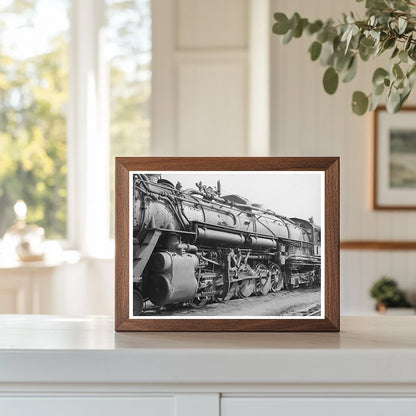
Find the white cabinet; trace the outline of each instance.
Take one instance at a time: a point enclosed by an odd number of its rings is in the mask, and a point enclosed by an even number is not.
[[[0,316],[0,415],[17,416],[28,414],[32,416],[111,416],[116,415],[179,416],[271,416],[286,414],[293,416],[368,416],[416,416],[416,316],[399,316],[347,317],[341,319],[341,333],[114,333],[114,320],[104,317],[61,318],[56,316]]]
[[[0,398],[0,413],[9,416],[21,416],[30,413],[31,416],[52,416],[56,415],[63,416],[131,416],[175,416],[175,400],[173,396],[139,397],[103,397],[91,395],[87,397],[80,397],[75,395],[65,397],[55,396]]]
[[[221,416],[251,416],[255,415],[268,416],[274,416],[282,414],[294,415],[323,416],[350,416],[354,415],[377,416],[390,416],[395,414],[402,416],[414,416],[416,413],[416,398],[328,398],[303,398],[247,397],[224,397],[221,401]]]

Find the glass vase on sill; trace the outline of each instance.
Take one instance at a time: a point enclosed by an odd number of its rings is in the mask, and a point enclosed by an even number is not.
[[[23,200],[18,200],[14,206],[14,210],[16,217],[16,219],[12,226],[8,229],[3,238],[3,245],[11,255],[17,256],[18,259],[22,261],[40,261],[44,259],[44,229],[34,224],[26,224],[27,206]]]

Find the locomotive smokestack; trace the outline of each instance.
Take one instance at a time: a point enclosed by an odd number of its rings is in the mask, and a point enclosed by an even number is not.
[[[221,194],[221,183],[219,179],[217,182],[217,193],[219,197]]]

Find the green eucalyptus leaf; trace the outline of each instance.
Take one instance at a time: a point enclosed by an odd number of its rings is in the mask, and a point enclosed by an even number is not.
[[[398,19],[398,25],[399,33],[400,35],[404,33],[406,29],[407,25],[407,19],[402,16],[401,15]]]
[[[289,43],[292,40],[293,36],[293,30],[289,30],[284,36],[283,35],[282,42],[284,45]]]
[[[400,110],[403,104],[408,98],[410,94],[411,90],[409,89],[407,89],[401,93],[400,98],[400,108],[399,108]]]
[[[375,43],[375,40],[373,38],[367,37],[363,37],[360,42],[360,46],[364,47],[365,48],[370,48],[374,47]]]
[[[343,75],[342,80],[345,83],[350,82],[355,76],[357,72],[357,67],[358,67],[357,63],[357,59],[355,55],[351,58],[349,65],[347,69]]]
[[[416,79],[416,73],[412,72],[414,73],[408,74],[408,78],[409,86],[410,90],[412,90]]]
[[[386,49],[392,48],[396,43],[396,38],[394,37],[390,37],[385,40],[383,44],[383,48]]]
[[[322,45],[320,42],[316,41],[314,41],[311,45],[309,49],[311,60],[314,61],[318,59],[320,55],[322,49]]]
[[[334,49],[333,42],[331,41],[326,41],[322,46],[322,48],[320,56],[320,62],[322,66],[328,66],[333,64],[334,58]]]
[[[346,16],[347,23],[352,24],[354,24],[356,20],[354,15],[353,12],[350,12],[350,14]]]
[[[383,94],[385,87],[384,83],[383,83],[373,86],[373,95],[380,96]]]
[[[369,108],[368,110],[370,111],[370,112],[376,109],[381,101],[382,95],[378,95],[372,94],[370,95]]]
[[[403,78],[404,74],[399,64],[394,64],[392,68],[392,74],[393,74],[395,78],[399,79]]]
[[[401,98],[400,94],[397,88],[392,87],[392,88],[389,95],[388,94],[386,105],[388,112],[392,113],[396,113],[400,108]]]
[[[394,59],[398,54],[400,50],[399,49],[398,47],[395,47],[391,56],[390,59]]]
[[[322,43],[325,43],[328,39],[328,30],[326,29],[322,29],[322,30],[318,32],[317,36],[317,40]]]
[[[404,63],[407,63],[408,61],[408,52],[405,50],[400,50],[399,54],[398,55],[399,59]]]
[[[306,32],[310,35],[314,34],[318,32],[322,29],[323,25],[323,22],[320,20],[316,20],[316,21],[310,24],[309,25],[306,30]]]
[[[289,20],[287,16],[283,13],[277,12],[279,13],[274,13],[274,18],[276,22],[273,26],[273,33],[280,34],[278,35],[283,35],[287,33],[289,31],[290,27]]]
[[[411,33],[408,37],[405,44],[404,49],[407,50],[410,48],[413,38],[413,33]]]
[[[407,74],[408,78],[413,75],[416,75],[416,64],[413,64],[412,67],[411,66],[407,72]]]
[[[389,59],[392,61],[390,71],[383,68],[378,68],[374,71],[372,79],[372,93],[368,96],[360,91],[354,91],[352,105],[353,112],[360,115],[365,113],[369,108],[370,112],[378,106],[387,86],[388,89],[386,105],[390,112],[397,112],[408,97],[416,81],[416,44],[414,40],[416,29],[416,4],[416,0],[366,0],[366,12],[364,18],[358,18],[352,13],[344,13],[339,20],[328,19],[324,24],[320,19],[312,22],[296,13],[289,19],[285,13],[274,13],[274,19],[273,32],[282,36],[284,44],[289,43],[293,37],[298,38],[305,34],[311,35],[315,37],[308,50],[311,60],[320,62],[326,68],[323,78],[323,84],[325,91],[329,94],[335,94],[340,81],[349,82],[356,76],[359,59],[366,61],[393,48]],[[355,0],[360,3],[365,0]],[[405,64],[407,71],[403,70]]]
[[[352,37],[352,39],[350,43],[350,47],[351,51],[352,49],[354,50],[358,49],[360,41],[362,35],[360,31],[359,33],[358,33]]]
[[[337,89],[339,80],[339,76],[338,74],[333,67],[328,67],[324,74],[323,81],[323,85],[326,92],[331,95],[335,93]]]
[[[383,10],[388,8],[388,6],[385,0],[366,0],[366,8],[371,9],[379,10]]]
[[[334,58],[334,62],[333,67],[334,65],[335,70],[341,73],[349,67],[351,59],[351,53],[350,53],[346,55],[339,53],[339,52],[335,54]]]
[[[408,74],[415,73],[416,73],[416,64],[413,64],[411,68],[409,68],[408,73]]]
[[[401,0],[394,0],[393,3],[393,8],[394,8],[401,11],[407,11],[409,8],[410,7]]]
[[[340,39],[343,40],[346,42],[345,53],[348,51],[351,41],[353,37],[354,36],[359,33],[359,28],[354,24],[350,26],[349,30],[344,33],[343,37],[345,36],[345,38],[346,39]],[[346,33],[347,33],[346,37],[345,35]]]
[[[368,108],[369,104],[369,100],[367,96],[363,92],[359,91],[355,91],[353,94],[352,101],[352,109],[354,113],[358,115],[362,115],[365,114]]]
[[[346,53],[344,46],[341,46],[342,44],[340,36],[336,36],[333,40],[333,42],[334,50],[338,50],[337,49],[343,52],[344,54],[344,50]]]
[[[409,58],[413,60],[416,60],[416,45],[412,45],[409,49],[408,52]]]
[[[394,32],[395,35],[398,35],[399,33],[399,26],[397,21],[393,20],[391,20],[389,25],[390,29]]]
[[[370,57],[374,56],[376,50],[374,49],[376,48],[367,48],[360,44],[359,49],[359,54],[361,58],[364,62],[367,62],[370,58]]]
[[[299,13],[295,12],[292,16],[290,20],[290,29],[294,30],[300,22],[301,21],[301,17],[300,17]]]
[[[341,41],[345,42],[346,40],[347,42],[347,38],[351,35],[352,38],[352,27],[350,26],[349,25],[343,33],[341,39]]]
[[[306,19],[301,19],[299,20],[298,20],[297,24],[293,30],[293,36],[296,38],[298,38],[302,36],[304,28],[307,27],[308,23],[308,20]]]
[[[384,84],[384,80],[389,74],[389,72],[383,68],[378,68],[374,71],[373,75],[372,80],[373,85],[376,86],[382,84]]]

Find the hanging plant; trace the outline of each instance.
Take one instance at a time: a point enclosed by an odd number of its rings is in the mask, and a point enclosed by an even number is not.
[[[272,29],[275,34],[283,36],[283,44],[287,44],[294,38],[299,38],[305,34],[313,36],[314,40],[309,47],[309,53],[312,61],[319,61],[322,66],[326,67],[323,78],[323,88],[329,94],[334,94],[338,87],[339,82],[349,82],[356,76],[358,60],[366,62],[375,57],[384,54],[390,54],[390,65],[386,67],[380,67],[375,70],[372,79],[372,89],[370,94],[359,91],[355,91],[352,96],[352,109],[355,114],[362,115],[368,111],[372,111],[377,107],[384,96],[386,96],[386,108],[391,113],[398,112],[414,87],[416,72],[416,0],[366,0],[366,11],[364,19],[358,19],[352,12],[348,15],[344,13],[339,23],[330,18],[325,22],[318,20],[312,22],[296,13],[289,19],[284,13],[274,13],[275,22]],[[365,0],[355,0],[360,3]]]

